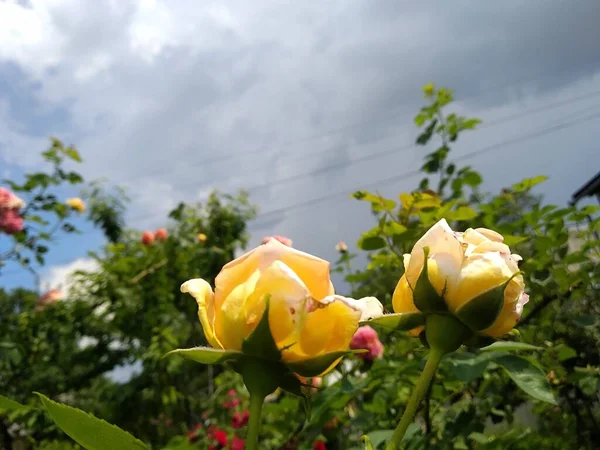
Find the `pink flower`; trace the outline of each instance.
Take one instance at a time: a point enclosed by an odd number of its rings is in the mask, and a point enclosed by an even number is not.
[[[249,417],[249,412],[250,411],[246,410],[242,412],[234,412],[232,416],[232,427],[236,429],[238,429],[244,426],[248,423]]]
[[[377,333],[374,329],[367,325],[359,328],[355,333],[350,344],[350,349],[366,349],[368,352],[356,354],[361,358],[369,360],[373,360],[382,356],[384,352],[384,346],[380,341]]]
[[[25,202],[9,190],[3,187],[0,187],[0,209],[20,209],[25,207]]]
[[[0,231],[1,231],[7,234],[14,234],[23,230],[24,226],[24,221],[19,212],[18,209],[14,209],[0,208]]]
[[[274,239],[278,241],[284,245],[291,247],[293,246],[293,241],[290,239],[286,237],[278,235],[273,235],[275,236],[268,236],[264,237],[261,243],[262,244],[266,244],[269,240]]]
[[[245,446],[245,441],[239,438],[235,437],[234,437],[232,441],[230,446],[230,450],[244,450]]]
[[[39,312],[45,309],[49,305],[56,303],[64,298],[62,292],[58,289],[53,289],[38,298],[35,310]]]

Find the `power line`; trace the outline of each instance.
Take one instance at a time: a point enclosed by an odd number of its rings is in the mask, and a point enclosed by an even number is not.
[[[380,118],[357,122],[336,128],[327,130],[301,138],[286,141],[279,144],[262,146],[244,151],[228,153],[217,158],[203,160],[188,165],[188,167],[193,167],[223,162],[233,159],[237,159],[266,152],[296,144],[308,142],[351,129],[373,124],[382,123],[400,116],[410,117],[413,113],[405,114],[400,110],[396,110]],[[505,89],[512,86],[521,85],[527,82],[542,79],[556,77],[571,68],[567,68],[563,71],[549,73],[545,71],[535,76],[500,84],[495,87],[489,88],[477,94],[471,95],[463,98],[463,100],[475,99],[491,91]],[[169,158],[158,162],[156,168],[142,176],[134,178],[136,179],[164,173],[164,168],[162,164],[172,162],[175,157],[172,153]],[[584,66],[595,64],[597,61],[592,61]],[[540,74],[545,76],[540,78]],[[130,177],[127,181],[132,181]]]
[[[600,117],[600,113],[596,113],[580,119],[564,123],[535,132],[485,147],[481,149],[473,151],[453,159],[453,161],[459,161],[484,154],[501,148],[507,145],[522,142],[543,136],[564,129],[587,122]],[[338,192],[324,196],[319,197],[292,205],[272,210],[259,214],[257,218],[262,218],[270,216],[275,216],[288,211],[296,209],[348,195],[348,192]],[[377,186],[385,185],[395,181],[397,181],[419,174],[422,170],[419,168],[360,186],[353,190],[362,190]]]
[[[600,117],[600,112],[598,112],[584,117],[569,121],[550,127],[497,143],[459,156],[453,159],[453,161],[460,161],[471,158],[500,149],[508,145],[523,142],[591,121],[592,120]],[[340,197],[344,197],[348,195],[348,191],[344,191],[326,195],[291,205],[267,211],[258,215],[257,219],[278,215],[286,212],[303,208],[328,201]],[[396,175],[365,184],[352,190],[362,190],[384,185],[420,174],[422,169],[418,168]],[[1,271],[0,276],[12,275],[21,272],[19,269],[14,271]],[[60,264],[72,261],[72,257],[68,259],[56,261],[54,264]],[[130,220],[138,220],[144,218],[144,216],[131,217]]]
[[[379,152],[365,155],[347,162],[340,162],[334,163],[309,171],[298,173],[288,177],[284,177],[268,182],[264,182],[245,187],[250,192],[289,183],[295,181],[308,177],[329,172],[336,169],[340,169],[380,158],[418,148],[413,142],[400,147],[396,147]],[[491,128],[511,121],[517,119],[564,106],[599,96],[600,96],[600,90],[596,90],[587,93],[534,108],[518,113],[507,115],[478,126],[478,129],[482,129]],[[198,182],[195,181],[176,186],[176,189],[184,189],[195,186]],[[366,141],[366,143],[376,142],[383,139],[379,138],[372,140]],[[323,152],[314,152],[309,155],[314,155]],[[592,106],[599,107],[600,103]],[[141,198],[146,198],[146,196],[141,196]]]

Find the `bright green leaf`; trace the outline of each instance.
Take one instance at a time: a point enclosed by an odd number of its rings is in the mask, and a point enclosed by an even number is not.
[[[451,211],[446,214],[446,218],[449,220],[462,221],[470,220],[478,216],[477,212],[471,208],[466,206],[461,206],[455,210]]]
[[[531,178],[525,179],[520,182],[513,185],[512,190],[516,192],[524,192],[543,182],[549,178],[546,176],[541,175]]]
[[[314,358],[313,358],[287,363],[286,366],[293,372],[304,377],[315,377],[320,375],[336,361],[346,355],[354,353],[364,353],[366,350],[353,350],[349,351],[339,351],[327,353]]]
[[[88,450],[118,450],[149,449],[145,444],[120,428],[83,411],[66,405],[54,402],[42,394],[37,393],[45,409],[57,425],[70,437],[79,444]]]
[[[239,359],[243,355],[241,352],[229,350],[216,349],[208,347],[195,347],[197,348],[181,349],[177,349],[169,352],[164,356],[174,355],[178,355],[186,359],[194,361],[203,364],[218,364]]]
[[[363,325],[371,325],[380,326],[390,330],[405,331],[411,330],[425,324],[425,315],[420,312],[409,312],[405,313],[401,313],[389,314],[360,323]]]
[[[541,350],[542,347],[532,345],[524,343],[518,342],[498,341],[479,350],[483,351],[500,351],[504,352],[509,351],[520,351],[518,350],[526,351],[530,351]]]
[[[82,162],[82,159],[78,151],[74,148],[71,147],[66,149],[65,148],[64,152],[69,158],[77,162]]]
[[[0,395],[0,413],[12,411],[17,411],[31,409],[30,407],[21,404],[7,397]]]
[[[503,235],[505,244],[511,247],[528,240],[530,238],[527,236],[521,236]]]
[[[384,233],[385,233],[390,236],[399,235],[405,233],[408,229],[403,225],[397,222],[393,221],[389,221],[384,224],[383,229]]]

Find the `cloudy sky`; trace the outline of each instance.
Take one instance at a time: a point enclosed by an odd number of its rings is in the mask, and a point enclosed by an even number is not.
[[[133,0],[0,0],[0,174],[16,177],[36,166],[51,134],[79,147],[86,163],[80,169],[87,179],[105,177],[128,188],[132,200],[129,225],[142,229],[164,225],[166,212],[179,201],[201,198],[214,187],[230,192],[239,187],[250,188],[253,201],[260,207],[261,215],[251,226],[254,244],[272,232],[289,236],[299,248],[334,260],[334,246],[340,238],[352,244],[371,225],[367,207],[348,198],[348,193],[364,185],[393,196],[414,187],[419,177],[405,175],[418,167],[425,149],[410,147],[417,133],[411,119],[422,104],[420,88],[429,81],[454,89],[457,99],[455,111],[484,119],[485,126],[460,141],[453,154],[480,171],[490,192],[535,174],[549,174],[550,180],[539,189],[551,203],[565,204],[572,193],[600,169],[600,27],[600,3],[596,0],[536,0],[425,2],[390,0],[287,1],[279,0],[185,1]],[[74,267],[89,267],[85,252],[102,244],[99,233],[64,239],[53,252],[43,281],[57,283]],[[31,278],[8,268],[1,285],[31,284]]]

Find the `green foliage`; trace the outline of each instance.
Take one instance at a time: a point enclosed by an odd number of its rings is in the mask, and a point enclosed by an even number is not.
[[[62,404],[57,403],[51,400],[42,394],[38,395],[46,411],[65,433],[78,443],[88,450],[118,450],[149,449],[145,444],[119,428],[78,409]]]
[[[2,180],[9,188],[26,202],[26,207],[19,213],[26,223],[23,230],[9,236],[12,243],[4,248],[0,247],[0,271],[7,261],[11,260],[15,261],[25,269],[35,273],[36,267],[44,264],[46,255],[55,235],[59,230],[68,233],[78,233],[77,229],[69,220],[74,214],[65,203],[66,198],[61,198],[59,193],[66,186],[74,186],[82,183],[83,179],[77,172],[66,170],[65,165],[73,162],[78,163],[83,161],[76,149],[72,147],[65,147],[59,139],[51,138],[51,148],[42,153],[43,160],[50,165],[50,170],[46,172],[37,172],[26,174],[21,184],[11,180]]]
[[[69,299],[35,312],[37,295],[23,290],[0,292],[0,392],[25,407],[0,397],[0,447],[20,439],[32,448],[71,450],[77,449],[35,404],[30,393],[37,390],[48,397],[47,404],[65,417],[56,421],[66,430],[77,420],[72,436],[86,447],[85,421],[119,434],[122,432],[74,408],[92,412],[156,448],[188,450],[216,446],[215,430],[222,430],[229,440],[245,437],[245,425],[239,421],[250,404],[240,376],[231,369],[195,364],[228,361],[233,368],[240,354],[207,349],[194,301],[179,292],[181,282],[199,276],[212,283],[218,272],[247,242],[246,222],[256,214],[245,194],[235,197],[214,193],[205,204],[179,206],[169,214],[168,240],[144,246],[138,232],[125,228],[126,196],[121,192],[94,183],[84,194],[90,206],[90,219],[106,233],[110,243],[92,255],[101,269],[80,275]],[[494,194],[482,192],[483,178],[478,172],[453,160],[453,149],[463,132],[473,130],[480,121],[448,112],[453,100],[452,91],[430,85],[423,87],[426,103],[414,119],[421,132],[416,143],[427,148],[422,169],[424,177],[416,189],[391,198],[362,190],[351,195],[369,206],[375,222],[357,241],[368,260],[366,268],[352,268],[357,256],[342,250],[334,271],[345,274],[353,297],[377,296],[388,312],[393,310],[391,295],[404,270],[403,257],[432,224],[445,217],[455,230],[484,227],[498,231],[512,250],[524,257],[520,265],[530,298],[517,330],[494,343],[484,337],[471,337],[466,346],[445,357],[418,413],[403,442],[406,449],[592,449],[600,439],[600,406],[597,393],[600,389],[600,335],[597,290],[600,280],[599,208],[547,205],[534,190],[546,177],[531,177]],[[264,406],[260,449],[312,449],[316,441],[325,441],[328,450],[383,449],[404,409],[424,365],[426,350],[420,341],[406,332],[424,324],[422,313],[389,314],[370,323],[385,346],[385,357],[371,362],[351,353],[323,379],[323,388],[313,386],[314,378],[342,354],[333,354],[289,368],[309,379],[286,373]],[[79,177],[62,170],[32,175],[14,189],[41,191],[57,186],[56,182],[79,183]],[[60,201],[45,198],[39,205],[43,213],[27,215],[29,223],[46,225],[47,213],[66,221],[69,212]],[[55,168],[69,158],[76,162],[80,156],[56,142],[44,156]],[[134,361],[140,369],[128,382],[116,383],[105,376],[110,370]],[[245,351],[264,357],[265,340],[245,345]],[[164,354],[179,346],[191,349],[174,351],[183,358],[163,358]],[[95,345],[80,348],[83,336],[94,339]],[[198,232],[206,235],[208,240],[198,240]],[[24,437],[8,431],[17,428]]]
[[[598,436],[597,418],[600,413],[599,399],[590,393],[600,386],[598,375],[600,336],[594,319],[600,312],[595,291],[599,281],[598,258],[600,246],[597,236],[600,224],[596,208],[559,207],[543,204],[541,198],[533,194],[532,189],[548,178],[541,176],[525,179],[494,196],[478,192],[483,177],[468,166],[461,168],[451,161],[451,147],[462,131],[472,129],[478,121],[445,114],[441,110],[452,101],[451,92],[428,85],[425,96],[431,102],[415,117],[415,123],[424,129],[416,142],[426,145],[436,136],[441,142],[440,148],[427,155],[423,169],[427,176],[416,191],[399,194],[400,204],[395,206],[377,194],[362,192],[356,198],[370,204],[377,226],[363,233],[358,247],[369,252],[368,270],[354,272],[348,267],[346,278],[352,285],[355,296],[375,295],[386,302],[386,308],[391,309],[391,294],[403,270],[402,254],[409,252],[417,239],[436,221],[445,217],[454,229],[485,227],[498,231],[504,236],[505,242],[524,258],[521,265],[530,299],[519,327],[524,343],[507,341],[495,343],[479,350],[454,354],[444,363],[428,400],[420,420],[420,428],[410,443],[420,448],[508,448],[592,448]],[[387,350],[402,340],[409,349],[418,346],[413,339],[379,326]],[[393,387],[377,393],[379,397],[402,398],[402,388]],[[399,372],[405,372],[411,365],[401,358],[396,364]],[[395,236],[385,231],[395,228],[390,223],[401,225],[402,234]],[[525,358],[505,352],[538,350]],[[431,177],[437,174],[440,179],[436,190],[430,189]],[[528,421],[516,421],[515,414],[527,411]],[[394,421],[382,423],[381,428],[393,428]],[[368,245],[377,237],[377,245]]]

